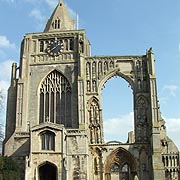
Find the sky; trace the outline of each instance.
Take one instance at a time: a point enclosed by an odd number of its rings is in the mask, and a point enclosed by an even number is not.
[[[64,0],[72,18],[76,19],[77,13],[79,18],[78,25],[79,29],[85,29],[87,36],[91,43],[92,51],[92,56],[105,55],[142,55],[146,53],[146,50],[152,47],[155,55],[155,63],[158,92],[158,97],[160,104],[160,108],[162,115],[166,122],[168,136],[173,139],[180,150],[180,78],[180,0],[153,0],[149,1],[145,0],[115,0],[111,1],[107,0]],[[5,95],[9,85],[11,65],[13,61],[19,63],[20,46],[21,41],[26,33],[39,32],[43,31],[47,20],[56,6],[58,0],[0,0],[0,89],[3,89]],[[120,78],[113,78],[108,81],[102,91],[103,101],[103,115],[105,140],[118,140],[124,142],[126,141],[128,131],[133,130],[133,102],[132,91],[128,86],[127,82]],[[1,117],[1,123],[5,123],[5,107]]]

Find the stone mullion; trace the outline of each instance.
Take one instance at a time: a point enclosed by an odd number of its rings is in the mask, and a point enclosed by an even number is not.
[[[49,116],[48,121],[51,122],[51,88],[49,84],[49,113],[48,118]]]
[[[70,39],[67,39],[68,45],[67,46],[69,52],[70,49]]]
[[[56,95],[57,93],[55,88],[54,93],[54,121],[52,122],[57,123],[56,120],[56,107],[57,109],[56,105],[57,107],[56,99]]]
[[[67,124],[67,116],[66,118],[67,114],[67,108],[66,103],[67,105],[66,101],[67,97],[65,96],[67,96],[66,83],[65,85],[64,98],[64,124],[66,128]]]
[[[177,155],[175,158],[175,166],[177,167],[178,166]]]
[[[44,96],[43,95],[44,100],[43,107],[44,105],[43,109],[44,107],[43,113],[44,111],[43,118],[43,122],[47,121],[46,120],[45,113],[46,115],[46,107],[45,109],[46,105],[46,88],[43,92]]]
[[[101,142],[105,141],[104,140],[103,128],[102,115],[102,109],[99,109],[99,117],[100,127],[101,133],[100,131],[101,138]]]
[[[60,86],[59,95],[59,101],[60,105],[59,112],[62,108],[62,83],[61,78],[60,76],[59,88]],[[62,120],[62,114],[60,111],[60,125],[63,121]]]
[[[83,94],[84,90],[84,89],[83,85],[84,87],[83,81],[79,80],[78,83],[78,87],[79,93],[78,91],[78,96],[79,108],[78,106],[79,110],[78,108],[79,112],[79,116],[80,120],[79,118],[79,122],[82,126],[83,123],[83,126],[85,122],[84,113],[84,94],[83,96],[84,92]]]
[[[90,70],[89,75],[90,79],[89,77],[90,81],[90,92],[92,92],[92,83],[93,85],[92,80],[92,62],[90,62],[90,69],[89,67]]]
[[[96,88],[96,92],[98,92],[98,62],[95,62],[96,66],[95,70],[95,74]]]
[[[23,100],[23,84],[18,84],[18,93],[17,97],[18,95],[17,102],[17,118],[18,122],[17,125],[18,127],[22,127],[22,115],[23,103],[22,98]]]

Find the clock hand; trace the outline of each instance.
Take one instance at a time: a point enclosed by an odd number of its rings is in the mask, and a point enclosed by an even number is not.
[[[60,45],[57,45],[51,49],[51,52],[59,46]]]

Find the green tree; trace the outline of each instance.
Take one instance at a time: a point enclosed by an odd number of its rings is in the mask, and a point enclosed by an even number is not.
[[[14,160],[11,159],[13,158],[7,157],[0,157],[0,180],[2,179],[5,180],[20,180],[20,175],[18,166]]]

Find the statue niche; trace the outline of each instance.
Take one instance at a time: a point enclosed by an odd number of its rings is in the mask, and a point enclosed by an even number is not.
[[[143,96],[141,96],[137,99],[136,104],[136,123],[135,121],[136,126],[134,127],[136,127],[135,131],[136,133],[136,137],[135,135],[136,142],[147,142],[148,140],[147,136],[148,126],[148,104],[147,99]]]
[[[101,132],[101,109],[100,111],[98,100],[96,98],[92,98],[89,102],[88,119],[89,117],[89,128],[90,140],[91,144],[95,144],[102,143]]]

